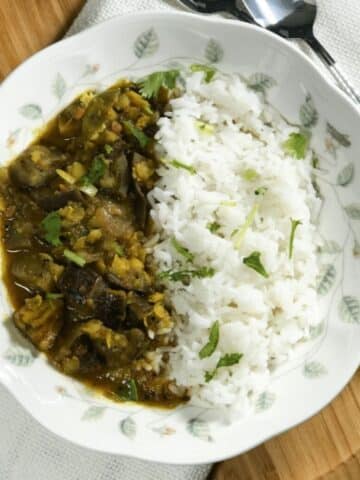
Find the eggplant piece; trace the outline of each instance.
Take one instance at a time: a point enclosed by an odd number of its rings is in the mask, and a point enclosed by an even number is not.
[[[54,194],[49,194],[51,195],[45,194],[44,196],[40,195],[38,197],[37,202],[40,207],[47,211],[52,211],[57,210],[66,206],[70,202],[76,202],[83,203],[83,196],[79,190],[70,190],[65,192],[58,192]]]
[[[118,330],[122,323],[125,319],[126,315],[126,292],[120,291],[107,289],[97,297],[95,301],[95,317],[101,320],[105,326],[114,330]]]
[[[116,178],[117,192],[124,198],[128,197],[127,196],[131,179],[130,171],[127,158],[123,152],[114,158],[112,162],[112,172]]]
[[[79,268],[72,265],[68,265],[65,270],[59,281],[58,287],[65,297],[65,306],[69,319],[73,322],[82,322],[94,318],[95,306],[94,300],[105,290],[106,285],[101,276],[94,271],[86,268]]]
[[[54,263],[52,258],[50,255],[43,253],[29,253],[17,253],[13,258],[11,266],[11,272],[16,281],[30,291],[40,291],[49,292],[53,290],[57,280],[63,271],[63,267]]]
[[[32,145],[16,158],[9,168],[10,178],[15,184],[21,188],[37,188],[43,185],[53,178],[56,174],[56,169],[61,167],[65,159],[65,155],[61,154],[54,149],[51,149],[41,145]]]
[[[135,200],[134,204],[135,210],[135,214],[136,218],[139,228],[143,230],[145,227],[148,215],[148,205],[146,197],[143,192],[139,184],[134,180],[135,192]]]

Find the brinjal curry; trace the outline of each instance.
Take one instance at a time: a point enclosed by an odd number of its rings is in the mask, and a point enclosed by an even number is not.
[[[152,229],[146,195],[156,180],[156,158],[154,153],[156,125],[174,91],[161,86],[150,100],[140,93],[139,86],[125,80],[101,93],[85,92],[51,121],[37,140],[0,172],[2,237],[5,262],[4,279],[14,307],[13,322],[38,350],[45,352],[51,364],[61,371],[100,388],[115,398],[173,405],[185,396],[164,374],[165,353],[161,364],[155,362],[155,350],[160,347],[169,348],[175,341],[172,335],[173,319],[157,280],[155,265],[146,245]]]

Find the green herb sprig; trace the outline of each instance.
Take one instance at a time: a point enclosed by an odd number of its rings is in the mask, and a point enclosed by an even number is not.
[[[240,359],[244,356],[240,353],[228,353],[230,354],[226,354],[220,358],[214,370],[205,372],[205,379],[206,383],[207,383],[212,380],[217,372],[218,369],[224,367],[229,367],[239,363]]]
[[[51,212],[41,221],[41,226],[44,231],[44,237],[47,242],[53,246],[59,246],[63,243],[60,238],[61,228],[61,220],[60,216],[58,212]]]
[[[299,220],[296,220],[290,219],[291,223],[291,229],[289,241],[289,259],[291,259],[293,255],[293,249],[295,234],[297,227],[303,223]]]
[[[207,344],[203,346],[201,350],[199,352],[199,359],[203,359],[212,355],[216,348],[218,344],[219,338],[219,322],[215,321],[212,326],[210,330],[209,337]]]
[[[180,70],[174,69],[172,70],[155,72],[145,77],[138,82],[138,84],[140,87],[140,93],[144,98],[149,99],[157,96],[161,87],[171,89],[175,88],[177,79],[180,74]]]
[[[254,251],[248,256],[243,259],[243,263],[248,267],[254,270],[258,273],[266,278],[270,277],[269,276],[263,265],[261,261],[261,253],[257,251]]]

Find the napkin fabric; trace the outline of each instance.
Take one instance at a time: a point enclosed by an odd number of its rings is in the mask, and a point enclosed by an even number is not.
[[[74,445],[55,436],[37,423],[1,385],[0,387],[0,480],[204,480],[208,475],[212,465],[190,466],[175,466],[152,463],[124,457],[98,453]],[[339,66],[349,78],[355,87],[360,91],[360,0],[318,0],[319,12],[315,28],[318,38],[335,58]],[[184,10],[176,0],[89,0],[67,34],[74,34],[90,26],[120,14],[149,10]],[[316,61],[314,54],[300,42],[296,43]]]

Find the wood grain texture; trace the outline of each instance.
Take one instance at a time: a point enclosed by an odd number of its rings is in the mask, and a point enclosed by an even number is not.
[[[360,480],[360,370],[344,390],[330,405],[312,419],[248,452],[235,458],[216,465],[211,475],[211,480]],[[4,78],[13,68],[33,53],[61,37],[83,4],[85,0],[0,0],[0,43],[1,47],[0,62],[0,78]]]

